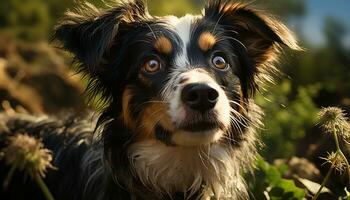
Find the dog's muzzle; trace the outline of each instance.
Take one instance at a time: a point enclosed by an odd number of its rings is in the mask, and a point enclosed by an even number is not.
[[[168,88],[172,88],[172,90],[167,90],[167,94],[166,99],[169,103],[169,107],[168,114],[170,117],[173,127],[171,127],[173,131],[171,137],[171,142],[177,145],[190,146],[207,145],[219,141],[222,135],[224,135],[230,124],[230,116],[231,108],[225,92],[211,75],[203,69],[198,69],[196,68],[180,74],[170,82],[169,82],[172,87],[165,87]]]

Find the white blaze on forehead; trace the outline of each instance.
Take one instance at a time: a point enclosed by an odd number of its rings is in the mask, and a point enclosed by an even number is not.
[[[186,83],[212,83],[216,85],[217,84],[215,80],[205,71],[205,70],[198,68],[186,72],[182,74],[183,75],[181,76],[187,80]]]
[[[190,64],[189,63],[186,49],[188,44],[189,44],[191,37],[191,28],[194,21],[199,16],[187,15],[184,16],[180,18],[174,17],[175,16],[168,17],[168,23],[173,26],[173,27],[178,35],[183,45],[181,46],[181,50],[175,59],[175,65],[179,67],[185,67]]]

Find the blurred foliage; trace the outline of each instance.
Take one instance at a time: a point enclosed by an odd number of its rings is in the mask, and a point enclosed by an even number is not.
[[[72,0],[4,0],[0,2],[0,29],[16,37],[27,40],[36,40],[49,37],[51,31],[56,21],[66,9],[72,7],[78,3],[84,2],[84,0],[77,0],[76,2]],[[187,13],[199,14],[205,3],[205,0],[177,0],[170,3],[168,1],[160,0],[149,0],[149,10],[151,14],[160,15],[172,14],[173,15],[181,16]],[[258,3],[263,7],[270,7],[268,8],[278,15],[283,16],[300,15],[304,13],[303,0],[289,0],[282,4],[278,4],[274,3],[274,0],[265,0]],[[87,0],[90,2],[100,6],[104,5],[103,1],[97,0]],[[113,2],[113,0],[108,0],[104,2]]]
[[[288,157],[295,155],[295,144],[306,135],[309,130],[315,123],[316,114],[318,110],[312,99],[317,93],[317,86],[299,87],[297,93],[293,98],[292,94],[291,81],[287,79],[282,80],[276,85],[268,89],[269,93],[257,97],[257,103],[262,107],[266,114],[264,119],[265,127],[262,132],[262,136],[266,146],[263,150],[263,155],[270,161],[275,158]]]
[[[278,2],[278,3],[274,0],[265,0],[255,1],[245,0],[246,2],[251,3],[257,4],[259,6],[264,10],[268,8],[268,11],[280,17],[288,18],[291,17],[300,17],[304,15],[306,11],[305,8],[304,0],[284,0],[283,3]]]
[[[151,14],[158,15],[171,15],[182,16],[188,13],[199,14],[204,5],[204,1],[200,0],[180,0],[172,1],[170,4],[169,1],[159,0],[149,0],[149,11]]]
[[[320,87],[320,94],[316,97],[316,101],[320,106],[334,105],[339,104],[339,100],[345,100],[349,98],[350,84],[349,80],[350,78],[350,72],[349,68],[350,64],[350,50],[344,47],[342,42],[346,32],[344,25],[338,21],[332,18],[327,18],[324,27],[324,33],[326,40],[326,45],[318,48],[308,49],[296,59],[291,60],[287,66],[286,64],[286,73],[293,77],[293,87],[296,88],[303,85],[315,84],[316,82]]]
[[[20,38],[27,39],[41,38],[46,36],[48,32],[49,28],[50,19],[48,7],[46,4],[43,4],[44,1],[38,0],[8,0],[0,2],[0,27],[5,29],[10,34]]]

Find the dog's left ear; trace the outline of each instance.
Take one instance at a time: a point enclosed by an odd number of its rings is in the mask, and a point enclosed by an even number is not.
[[[146,17],[148,13],[146,6],[143,0],[127,0],[107,9],[99,9],[89,3],[85,3],[73,10],[66,12],[63,18],[59,22],[55,29],[54,39],[61,41],[63,48],[74,54],[76,59],[87,69],[80,69],[81,71],[94,70],[101,70],[98,65],[103,61],[103,57],[115,40],[121,40],[115,37],[123,35],[131,26],[131,24]]]
[[[248,5],[240,3],[236,3],[224,2],[220,0],[209,0],[205,9],[205,17],[212,19],[219,25],[221,25],[227,32],[231,32],[229,37],[232,37],[243,43],[249,56],[254,60],[256,66],[262,64],[273,57],[276,50],[275,45],[282,44],[296,50],[300,50],[296,40],[292,33],[281,22],[262,12],[248,7]]]
[[[112,5],[105,9],[100,9],[88,3],[83,3],[73,10],[66,12],[57,25],[53,37],[54,41],[59,41],[62,48],[70,52],[74,55],[74,60],[77,64],[75,69],[80,73],[87,75],[89,82],[87,88],[89,97],[93,99],[97,93],[102,93],[102,99],[107,99],[111,97],[111,93],[116,91],[112,88],[121,88],[124,77],[120,66],[111,62],[123,48],[123,44],[129,31],[138,26],[142,20],[145,20],[149,15],[144,0],[124,0],[122,1],[116,1],[116,5]],[[118,79],[118,84],[113,81]]]

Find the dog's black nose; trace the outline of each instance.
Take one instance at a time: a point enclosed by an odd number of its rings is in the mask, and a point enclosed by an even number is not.
[[[209,85],[207,84],[202,84],[196,83],[198,84],[189,84],[185,86],[182,90],[182,92],[181,97],[183,102],[191,108],[195,110],[203,112],[212,109],[215,105],[218,100],[219,94],[216,90]]]

